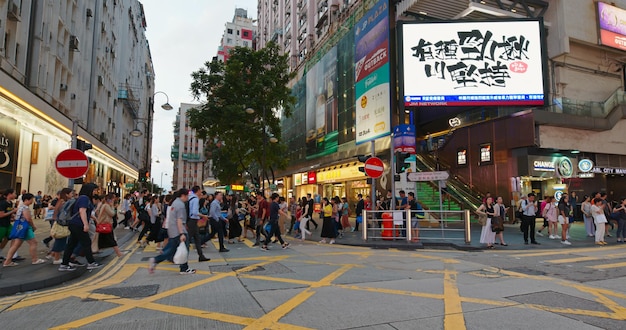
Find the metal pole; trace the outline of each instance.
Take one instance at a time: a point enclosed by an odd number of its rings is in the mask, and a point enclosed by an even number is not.
[[[372,186],[371,190],[372,194],[371,199],[371,207],[373,212],[376,208],[376,179],[372,178]],[[376,156],[375,149],[375,140],[371,140],[371,156],[374,157]],[[364,224],[363,229],[364,232],[367,231],[367,227],[365,219],[363,221]],[[374,215],[377,213],[373,213]]]
[[[367,211],[364,209],[362,212],[362,237],[364,241],[367,241],[368,236],[367,231]]]
[[[392,133],[391,137],[390,152],[390,163],[391,183],[390,187],[392,194],[390,195],[392,195],[390,203],[390,210],[395,210],[396,203],[395,190],[396,183],[395,182],[395,176],[396,172],[395,161],[396,163],[394,150],[393,146],[394,136]]]
[[[263,196],[265,196],[265,181],[266,173],[265,169],[266,157],[266,145],[267,141],[266,132],[266,126],[265,117],[266,113],[265,106],[263,106],[263,154],[262,169],[261,181],[262,179],[262,188]]]
[[[406,216],[407,221],[406,226],[407,230],[407,234],[406,236],[407,242],[411,242],[412,240],[412,232],[411,213],[411,209],[407,209],[406,212],[407,213]]]
[[[77,136],[78,124],[78,120],[74,119],[72,123],[72,129],[71,144],[71,148],[76,148],[77,146]],[[69,179],[68,182],[68,188],[72,189],[73,191],[74,185],[74,179]]]
[[[465,237],[465,243],[470,245],[471,241],[470,220],[470,211],[466,209],[465,211],[464,209],[464,217]]]
[[[445,235],[444,228],[444,220],[445,222],[443,209],[442,192],[442,182],[444,181],[439,180],[438,182],[439,198],[439,202],[440,220],[440,224],[442,232],[442,237],[446,236]]]

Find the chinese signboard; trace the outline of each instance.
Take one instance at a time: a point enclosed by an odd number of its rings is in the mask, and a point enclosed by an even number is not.
[[[602,2],[597,3],[600,40],[600,44],[610,47],[622,50],[626,50],[626,10],[621,9]]]
[[[461,106],[498,105],[544,105],[544,60],[542,46],[542,22],[534,20],[516,20],[503,22],[456,22],[410,23],[402,24],[401,52],[405,106]]]
[[[388,41],[389,37],[388,0],[380,0],[373,6],[355,26],[355,72],[356,94],[355,102],[356,110],[356,144],[364,143],[390,134],[391,130],[390,123],[390,74]]]
[[[462,166],[468,165],[467,164],[467,149],[465,148],[459,148],[457,151],[457,165]]]
[[[480,164],[482,165],[491,164],[492,162],[492,148],[491,143],[485,143],[480,145]]]

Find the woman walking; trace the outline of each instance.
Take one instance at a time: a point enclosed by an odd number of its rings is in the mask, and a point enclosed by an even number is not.
[[[326,238],[329,238],[330,240],[329,244],[334,244],[336,235],[335,232],[336,228],[335,227],[334,221],[332,217],[333,208],[330,203],[328,198],[324,197],[322,201],[323,223],[321,235],[322,239],[319,243],[326,243]]]
[[[310,219],[308,215],[309,209],[310,206],[306,197],[302,197],[301,207],[303,209],[301,218],[300,219],[300,224],[301,238],[302,241],[305,241],[306,237],[307,234],[312,236],[312,232],[307,229],[307,222],[312,219]]]
[[[583,214],[583,218],[587,235],[589,237],[594,237],[595,235],[594,222],[591,212],[591,198],[587,195],[583,196],[583,201],[581,205],[581,210]]]
[[[344,232],[352,230],[351,229],[351,225],[349,221],[349,205],[346,197],[342,198],[341,219],[341,224]]]
[[[501,197],[497,197],[496,202],[494,209],[496,208],[499,210],[499,214],[501,217],[501,221],[504,223],[506,213],[507,213],[508,208],[505,207],[503,203],[503,198]],[[508,246],[508,244],[504,241],[503,234],[503,230],[501,231],[496,232],[497,239],[498,237],[500,241],[500,245],[504,246]],[[503,226],[502,226],[502,230],[505,227]]]
[[[236,238],[238,242],[242,242],[242,227],[240,223],[240,216],[239,218],[240,210],[240,206],[237,195],[233,195],[230,204],[230,217],[228,220],[229,225],[228,238],[228,244],[234,244],[234,239]]]
[[[620,201],[621,202],[619,206],[615,208],[613,212],[618,214],[619,215],[618,220],[618,229],[616,235],[618,244],[619,243],[625,243],[626,241],[626,198],[625,198]]]
[[[34,232],[36,231],[36,227],[33,221],[29,206],[34,202],[34,194],[27,193],[22,195],[22,202],[18,208],[15,217],[15,222],[23,220],[28,222],[29,227],[22,237],[13,238],[6,257],[3,264],[4,267],[17,266],[18,264],[12,261],[13,256],[25,240],[29,245],[29,250],[32,260],[32,264],[35,265],[45,263],[45,260],[37,258],[37,241]]]
[[[558,233],[558,212],[557,207],[554,202],[554,197],[548,196],[546,200],[546,204],[542,213],[543,217],[547,220],[548,224],[548,233],[550,239],[559,239],[562,237]]]
[[[107,224],[113,225],[113,217],[116,211],[114,207],[115,193],[109,193],[105,198],[100,208],[98,216],[96,221],[96,225]],[[113,248],[115,252],[118,257],[122,257],[124,254],[120,250],[117,244],[113,231],[109,233],[98,233],[98,249]]]
[[[92,183],[88,183],[83,185],[79,193],[79,197],[72,206],[72,217],[69,223],[70,236],[63,256],[63,261],[59,267],[59,271],[72,271],[76,269],[69,264],[72,252],[79,243],[84,247],[85,255],[88,262],[87,269],[95,269],[103,266],[96,262],[91,252],[91,241],[88,234],[89,228],[89,216],[94,208],[92,201],[93,196],[93,192],[97,189],[97,185]]]
[[[602,198],[595,198],[593,201],[594,204],[591,207],[591,213],[594,219],[594,222],[596,226],[595,237],[595,245],[604,245],[608,244],[604,240],[605,231],[607,220],[604,211],[604,206]]]
[[[487,244],[487,248],[492,249],[494,248],[495,239],[496,233],[492,231],[491,225],[491,221],[492,217],[499,215],[499,208],[494,208],[493,201],[493,197],[489,196],[485,200],[485,201],[476,211],[477,214],[482,215],[487,217],[485,223],[482,227],[480,243]]]

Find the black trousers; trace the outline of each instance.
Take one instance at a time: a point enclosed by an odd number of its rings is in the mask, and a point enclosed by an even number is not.
[[[270,231],[267,236],[268,238],[263,245],[266,246],[270,243],[269,237],[270,238],[273,236],[275,236],[277,240],[282,244],[280,245],[284,245],[285,243],[281,236],[279,225],[278,220],[270,222]]]
[[[124,213],[124,219],[121,223],[124,227],[132,225],[130,223],[130,221],[132,216],[132,212],[129,210]]]
[[[63,255],[62,265],[68,265],[73,252],[76,247],[79,243],[84,249],[86,259],[88,263],[94,263],[95,261],[91,249],[91,240],[88,232],[83,232],[83,226],[69,224],[70,235]]]
[[[313,216],[311,215],[307,215],[307,216],[309,219],[306,224],[306,229],[309,230],[309,226],[312,222],[316,229],[318,228],[318,224],[313,220]]]
[[[191,239],[193,239],[194,245],[197,251],[199,259],[200,258],[204,258],[204,255],[201,247],[202,243],[199,232],[198,224],[198,220],[196,219],[187,219],[187,227],[190,240]]]
[[[530,233],[530,238],[531,242],[535,242],[535,216],[530,216],[522,215],[522,221],[521,225],[524,238],[524,240],[527,244],[529,236],[529,231]]]
[[[257,218],[256,223],[256,230],[255,228],[256,234],[256,243],[259,244],[260,242],[260,238],[261,234],[265,237],[265,241],[264,239],[265,244],[269,243],[270,238],[271,238],[265,230],[264,227],[266,219],[264,222],[263,220]]]
[[[224,242],[225,230],[226,222],[224,221],[219,221],[212,218],[211,218],[209,224],[210,222],[211,230],[211,234],[208,236],[207,241],[211,240],[216,235],[218,236],[219,246],[220,246],[220,250],[225,249]]]

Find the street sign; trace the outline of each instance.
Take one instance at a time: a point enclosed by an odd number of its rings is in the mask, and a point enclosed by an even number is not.
[[[407,180],[412,182],[425,181],[446,181],[449,177],[449,173],[446,171],[435,171],[431,172],[415,172],[407,173]]]
[[[77,149],[66,149],[57,155],[55,162],[55,166],[58,172],[63,176],[69,179],[76,179],[82,177],[88,171],[89,161],[86,155],[81,151]]]
[[[371,158],[367,159],[364,165],[365,174],[370,177],[376,179],[381,177],[384,171],[384,165],[381,159],[377,157],[369,157]]]

